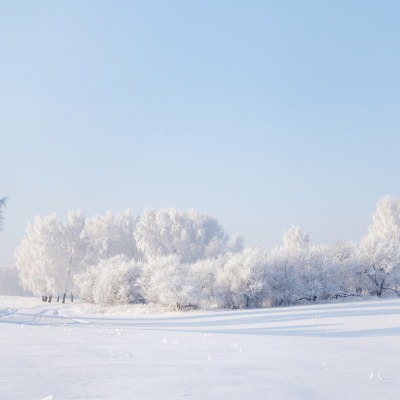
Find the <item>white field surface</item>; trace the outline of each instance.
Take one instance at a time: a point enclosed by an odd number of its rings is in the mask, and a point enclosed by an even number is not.
[[[109,314],[93,315],[82,313],[82,307],[55,303],[45,304],[34,298],[0,297],[0,329],[1,351],[0,374],[0,399],[28,400],[33,399],[183,399],[213,400],[254,399],[319,399],[400,399],[400,303],[398,299],[281,308],[125,316]]]

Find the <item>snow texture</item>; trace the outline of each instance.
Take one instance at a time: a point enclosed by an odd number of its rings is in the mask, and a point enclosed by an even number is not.
[[[283,399],[331,400],[344,399],[397,399],[400,395],[400,299],[261,309],[231,310],[143,315],[84,314],[79,305],[45,304],[33,298],[0,297],[0,338],[2,345],[2,362],[0,366],[0,400],[18,399],[31,400],[54,399],[198,399]]]

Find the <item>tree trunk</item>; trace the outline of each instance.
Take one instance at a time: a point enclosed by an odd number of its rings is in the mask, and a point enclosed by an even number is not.
[[[74,300],[73,294],[71,292],[71,302],[75,301]]]
[[[57,300],[55,301],[59,302],[60,298],[59,293],[57,296]]]
[[[43,297],[43,301],[46,302],[47,302],[48,298],[46,295]]]
[[[66,297],[66,293],[64,293],[63,296],[62,302],[64,305]]]
[[[48,302],[49,303],[51,303],[52,299],[52,295],[49,295]]]

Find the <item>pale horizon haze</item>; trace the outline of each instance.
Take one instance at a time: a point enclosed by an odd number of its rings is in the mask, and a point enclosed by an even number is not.
[[[377,201],[384,195],[400,196],[400,76],[400,1],[226,1],[88,1],[25,1],[1,2],[0,9],[0,153],[1,158],[0,195],[8,197],[3,230],[0,234],[0,264],[13,262],[13,251],[24,236],[26,226],[35,216],[56,213],[62,220],[70,209],[79,209],[88,217],[111,210],[116,213],[129,208],[139,214],[146,208],[173,207],[181,209],[196,208],[215,216],[230,235],[242,233],[247,245],[271,247],[281,243],[282,232],[293,224],[300,225],[316,243],[359,239],[365,234]]]

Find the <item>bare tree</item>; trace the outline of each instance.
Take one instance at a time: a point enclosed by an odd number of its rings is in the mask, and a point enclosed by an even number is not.
[[[1,198],[0,199],[0,232],[3,228],[4,215],[3,214],[7,198],[5,197]]]

